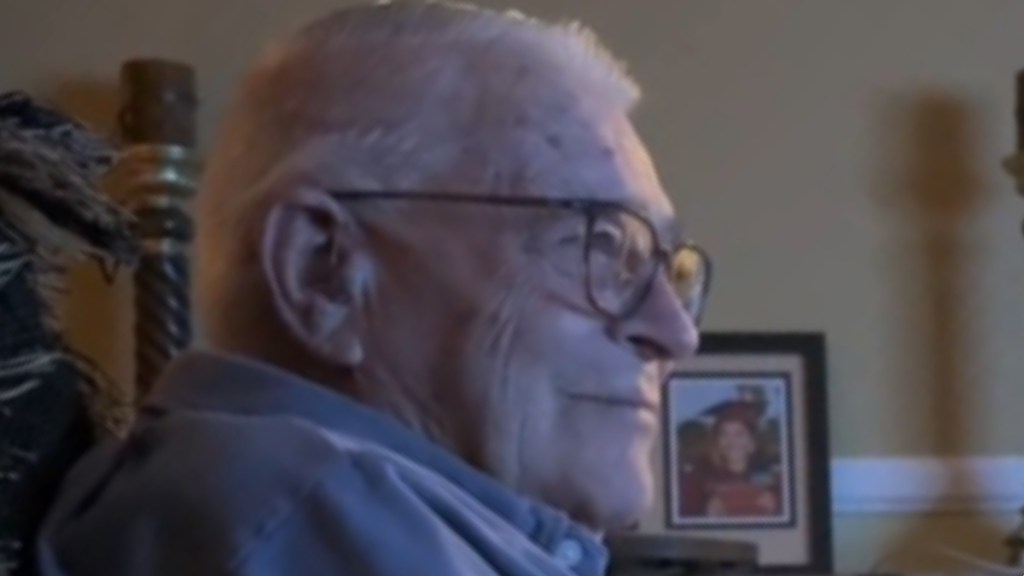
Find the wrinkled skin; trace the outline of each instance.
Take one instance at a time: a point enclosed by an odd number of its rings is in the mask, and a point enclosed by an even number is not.
[[[694,353],[698,340],[697,330],[661,276],[637,314],[612,323],[589,305],[581,276],[571,273],[579,258],[554,249],[560,234],[577,233],[583,219],[546,220],[509,209],[439,206],[369,210],[343,205],[313,186],[290,194],[269,208],[262,232],[260,258],[275,310],[288,337],[277,340],[280,353],[292,346],[287,364],[395,417],[516,490],[568,512],[574,519],[600,533],[622,528],[638,520],[653,499],[651,459],[661,405],[660,386],[671,362]],[[625,115],[589,110],[547,142],[546,153],[566,186],[546,187],[539,181],[513,193],[554,196],[572,195],[624,201],[647,212],[667,245],[674,235],[675,216],[642,143]],[[463,191],[467,186],[455,176],[441,186]],[[635,405],[615,404],[612,399],[633,401]]]

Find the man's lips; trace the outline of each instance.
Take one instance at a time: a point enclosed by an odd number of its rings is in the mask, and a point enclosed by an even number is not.
[[[636,409],[657,412],[660,406],[657,401],[639,396],[619,396],[589,393],[574,393],[570,392],[565,395],[572,400],[582,401],[606,405],[610,407],[615,407]]]

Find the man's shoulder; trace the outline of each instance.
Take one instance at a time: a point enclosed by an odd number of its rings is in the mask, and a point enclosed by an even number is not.
[[[533,542],[519,524],[483,503],[456,481],[373,440],[324,428],[307,420],[278,415],[255,416],[180,412],[142,423],[127,439],[90,453],[72,472],[40,538],[40,555],[48,565],[61,566],[43,573],[82,576],[132,576],[314,573],[391,575],[420,573],[427,565],[437,574],[507,574],[562,573],[546,549]]]
[[[167,536],[161,540],[188,554],[188,562],[231,563],[290,516],[300,512],[305,495],[326,483],[346,484],[367,482],[367,476],[397,475],[392,466],[408,467],[401,457],[365,440],[328,432],[304,420],[278,416],[244,416],[209,413],[180,413],[145,423],[117,445],[89,454],[71,475],[57,507],[50,537],[58,555],[71,565],[109,565],[113,555],[131,555],[131,543],[140,538],[151,538],[154,526]],[[140,559],[126,558],[127,565]]]
[[[344,468],[340,463],[361,453],[380,450],[364,441],[333,442],[325,431],[304,420],[282,416],[243,416],[212,413],[181,413],[141,427],[123,442],[111,471],[116,479],[107,489],[117,490],[118,486],[143,493],[146,498],[158,502],[163,498],[180,498],[206,504],[210,500],[232,517],[243,517],[273,499],[297,497],[312,484]],[[245,508],[231,511],[230,504]]]
[[[176,471],[178,477],[188,474],[229,482],[235,477],[245,477],[252,481],[257,480],[253,475],[254,469],[259,469],[264,480],[276,486],[303,484],[320,475],[323,467],[338,459],[367,448],[366,443],[353,440],[343,445],[331,442],[328,435],[320,428],[306,420],[280,415],[243,415],[201,412],[183,412],[158,419],[137,428],[122,444],[120,458],[127,461],[138,461],[152,468],[177,467],[183,464],[190,465],[193,469]],[[161,485],[162,476],[147,479]],[[181,485],[176,483],[166,488],[177,489]]]

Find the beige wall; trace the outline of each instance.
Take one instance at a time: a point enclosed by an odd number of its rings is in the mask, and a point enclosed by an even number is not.
[[[629,64],[648,92],[638,122],[692,231],[716,257],[719,273],[708,323],[714,329],[810,329],[828,332],[833,450],[839,456],[1005,454],[1024,448],[1017,424],[1023,403],[1024,245],[1019,230],[1024,209],[998,162],[1013,146],[1013,73],[1024,64],[1024,1],[1011,0],[522,0],[494,2],[545,16],[577,16],[592,24]],[[102,127],[109,127],[115,101],[112,83],[123,58],[156,55],[193,62],[201,78],[203,140],[207,140],[233,80],[261,43],[298,21],[340,4],[333,0],[203,0],[6,0],[0,8],[0,88],[21,88],[53,96]],[[861,517],[837,519],[837,550],[841,568],[863,568],[899,547],[898,567],[935,567],[923,543],[945,541],[990,556],[1000,554],[997,538],[1011,518],[955,517]],[[130,375],[128,305],[123,285],[114,300],[90,272],[82,272],[70,310],[77,341],[122,380]]]

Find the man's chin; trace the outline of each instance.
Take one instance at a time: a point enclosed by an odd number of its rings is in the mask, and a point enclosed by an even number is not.
[[[581,504],[583,509],[572,515],[582,524],[599,533],[612,533],[630,529],[644,518],[654,503],[653,475],[640,473],[616,475],[613,471],[600,480],[614,480],[611,484],[604,482],[600,486],[592,485],[585,490],[588,495]]]

